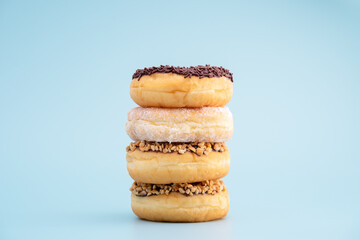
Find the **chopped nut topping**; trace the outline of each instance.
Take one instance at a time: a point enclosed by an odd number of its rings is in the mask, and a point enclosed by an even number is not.
[[[147,152],[149,151],[156,152],[169,153],[176,152],[179,154],[183,154],[187,152],[191,152],[197,154],[198,156],[207,155],[213,151],[216,152],[222,152],[227,151],[227,147],[225,143],[221,142],[212,143],[210,142],[204,143],[206,142],[194,143],[195,142],[189,143],[178,143],[158,142],[140,141],[135,142],[131,142],[129,146],[127,146],[126,150],[127,152],[132,151],[139,150],[143,152]]]
[[[168,195],[172,192],[177,192],[189,196],[200,194],[206,194],[213,195],[226,189],[223,180],[207,180],[207,181],[192,183],[184,183],[162,184],[151,184],[134,182],[130,189],[136,196],[143,197],[155,195],[164,195],[162,194]]]

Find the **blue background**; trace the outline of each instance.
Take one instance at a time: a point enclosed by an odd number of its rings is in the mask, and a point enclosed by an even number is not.
[[[355,1],[207,1],[0,1],[0,239],[185,239],[360,239],[360,29],[360,3]],[[153,223],[139,220],[131,213],[129,188],[132,182],[126,171],[125,148],[130,141],[124,130],[128,110],[136,106],[129,97],[130,78],[136,69],[161,64],[188,66],[202,64],[222,65],[234,72],[234,97],[228,105],[234,116],[235,130],[233,138],[228,144],[232,157],[231,172],[225,179],[231,198],[230,212],[224,220],[195,224]]]

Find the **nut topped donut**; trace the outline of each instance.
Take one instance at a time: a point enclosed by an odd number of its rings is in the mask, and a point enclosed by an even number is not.
[[[177,108],[188,107],[225,106],[231,100],[233,91],[233,79],[232,74],[226,69],[222,67],[217,67],[208,65],[202,66],[183,67],[165,66],[161,65],[160,67],[155,67],[139,69],[133,74],[133,79],[130,85],[130,93],[131,97],[136,103],[142,107],[158,107]]]
[[[127,148],[127,168],[130,175],[135,181],[143,183],[162,184],[199,182],[211,179],[218,179],[224,177],[228,174],[230,167],[230,155],[227,147],[225,143],[211,143],[207,142],[193,143],[179,143],[157,142],[139,141],[131,144]]]
[[[165,185],[140,183],[135,182],[130,189],[131,193],[131,206],[135,214],[140,218],[154,221],[177,222],[195,222],[208,221],[224,217],[227,215],[229,208],[229,197],[228,192],[224,184],[221,180],[210,180],[206,181],[194,183],[168,184]]]

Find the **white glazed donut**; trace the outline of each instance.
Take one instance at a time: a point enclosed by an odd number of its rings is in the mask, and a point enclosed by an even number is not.
[[[231,139],[233,132],[233,118],[231,113],[227,107],[205,107],[201,108],[135,108],[129,111],[128,116],[128,120],[126,124],[126,129],[127,133],[133,140],[138,141],[143,140],[161,142],[224,142]]]

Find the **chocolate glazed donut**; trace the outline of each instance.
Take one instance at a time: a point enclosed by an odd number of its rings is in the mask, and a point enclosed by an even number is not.
[[[226,69],[222,67],[216,67],[208,65],[204,66],[186,67],[175,67],[166,65],[164,66],[139,69],[133,74],[133,79],[130,85],[130,93],[131,97],[136,103],[142,107],[167,107],[171,108],[190,107],[221,106],[225,106],[231,99],[233,91],[233,79],[232,74]]]

